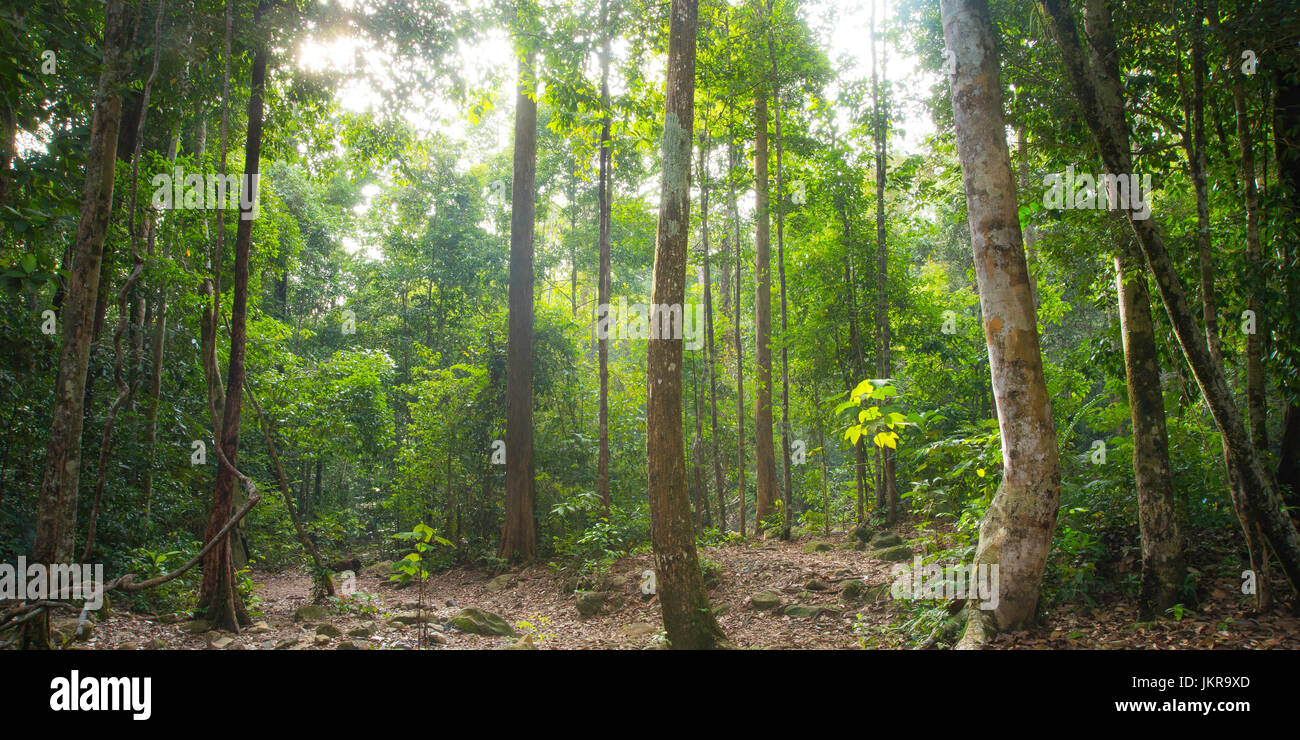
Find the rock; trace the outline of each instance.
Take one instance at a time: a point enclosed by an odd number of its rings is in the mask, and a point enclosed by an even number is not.
[[[716,605],[712,609],[713,613],[715,617],[724,615],[730,612],[732,607],[731,603],[724,603]]]
[[[180,627],[180,631],[191,634],[202,634],[208,632],[211,626],[207,620],[197,619],[185,623]]]
[[[315,632],[318,636],[323,635],[329,638],[336,638],[342,636],[342,631],[336,626],[327,622],[318,625]]]
[[[157,617],[155,621],[161,624],[173,624],[187,621],[185,615],[177,613],[173,613],[171,614],[164,614]]]
[[[883,561],[894,562],[899,562],[911,559],[914,556],[909,545],[902,544],[895,546],[876,550],[870,553],[870,557]]]
[[[233,638],[226,636],[220,636],[209,643],[209,646],[215,649],[225,649],[230,647],[234,642]]]
[[[387,579],[392,573],[392,563],[388,561],[381,561],[361,568],[358,572],[358,576],[365,577]]]
[[[356,627],[348,631],[347,636],[365,639],[371,637],[375,631],[373,627],[363,625],[363,626]]]
[[[264,650],[270,650],[274,649],[274,644],[272,640],[267,640],[261,643],[260,648]]]
[[[272,630],[268,623],[264,621],[258,621],[246,630],[246,634],[254,635],[270,633]]]
[[[353,642],[349,640],[345,640],[336,645],[336,650],[358,650],[363,649]]]
[[[486,589],[489,593],[496,593],[510,587],[513,576],[510,574],[503,574],[495,577],[488,582]]]
[[[155,638],[145,643],[144,648],[148,650],[163,650],[169,648],[166,642],[160,638]]]
[[[399,650],[408,650],[412,649],[412,646],[406,643],[402,642],[397,642],[392,645],[390,649]]]
[[[303,621],[318,621],[326,618],[329,612],[325,607],[317,605],[306,605],[299,608],[293,613],[292,618],[294,622]]]
[[[706,590],[711,590],[721,583],[722,569],[721,565],[710,559],[702,558],[699,562],[704,584]]]
[[[865,543],[870,541],[875,534],[874,530],[870,527],[864,524],[860,524],[854,529],[852,533],[855,540]]]
[[[530,633],[523,637],[514,641],[505,648],[508,650],[536,650],[537,648],[533,641],[533,637]]]
[[[238,642],[234,642],[233,644],[229,645],[227,649],[232,650],[246,650],[247,648],[245,644]]]
[[[599,613],[605,601],[605,593],[597,591],[578,592],[576,604],[580,617],[587,618],[593,616]]]
[[[289,649],[296,645],[301,641],[296,637],[288,637],[281,639],[275,643],[274,648],[276,650],[282,650]]]
[[[443,634],[436,632],[432,632],[426,636],[426,640],[431,643],[443,645],[447,644],[447,639]]]
[[[318,634],[313,637],[313,643],[318,646],[323,646],[328,645],[330,641],[330,637],[324,635]]]
[[[454,607],[458,606],[457,602],[453,599],[449,598],[445,602],[445,606],[450,607]]]
[[[797,617],[808,617],[815,618],[821,615],[825,611],[823,607],[799,604],[795,604],[786,607],[783,612],[786,616]]]
[[[427,611],[420,613],[413,611],[399,613],[394,615],[390,621],[398,624],[407,625],[412,625],[421,622],[427,623],[432,621],[432,614]]]
[[[119,650],[126,650],[131,651],[138,650],[140,646],[137,642],[132,641],[128,641],[120,644],[114,649]]]
[[[515,630],[501,617],[493,613],[474,608],[464,608],[451,619],[452,625],[461,631],[473,634],[492,636],[516,636]]]
[[[774,609],[780,606],[781,602],[781,597],[778,592],[771,590],[765,590],[752,595],[750,599],[750,608],[762,611]]]
[[[903,544],[903,540],[895,532],[885,531],[879,533],[872,537],[869,543],[872,549],[881,549],[894,547]]]
[[[607,574],[601,579],[599,587],[602,591],[623,591],[627,586],[628,582],[628,578],[621,575]]]
[[[659,630],[652,624],[642,622],[629,625],[620,630],[620,634],[624,636],[635,636],[653,634]]]
[[[820,579],[814,578],[805,583],[805,589],[809,591],[825,591],[831,589],[830,584]]]
[[[864,551],[868,549],[868,543],[860,542],[854,542],[852,546],[852,550],[859,551]]]
[[[833,547],[832,543],[816,541],[817,542],[808,542],[803,547],[802,552],[806,554],[831,551]]]
[[[814,600],[820,597],[821,594],[805,590],[797,592],[796,598],[801,601],[807,601]]]
[[[867,593],[867,585],[863,580],[857,579],[854,579],[843,582],[841,589],[840,596],[843,601],[855,601],[862,598]]]
[[[337,573],[348,571],[356,572],[362,569],[360,558],[353,557],[332,562],[328,566],[329,569]]]

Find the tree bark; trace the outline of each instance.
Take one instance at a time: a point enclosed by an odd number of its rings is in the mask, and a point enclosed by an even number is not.
[[[227,393],[223,410],[219,446],[232,466],[237,466],[243,391],[246,375],[245,360],[249,267],[253,207],[241,207],[235,242],[235,256],[230,327],[230,348],[226,387]],[[205,557],[203,563],[204,575],[199,594],[199,607],[213,628],[238,632],[240,627],[249,623],[249,617],[236,586],[233,550],[230,538],[226,538]],[[258,196],[255,176],[259,173],[262,137],[266,70],[269,53],[265,42],[260,40],[255,48],[251,72],[244,174],[241,191],[251,201]],[[211,540],[229,519],[234,506],[235,473],[233,467],[218,466],[212,507],[204,540]],[[255,25],[269,4],[263,0],[254,15]]]
[[[768,180],[768,108],[765,89],[756,91],[755,167],[756,217],[755,300],[755,387],[756,510],[755,534],[761,536],[769,522],[778,495],[776,478],[772,410],[770,231]]]
[[[960,647],[976,647],[995,633],[1021,629],[1035,617],[1041,581],[1050,549],[1060,495],[1060,472],[1051,404],[1043,372],[1034,305],[1018,219],[1018,205],[1005,134],[996,39],[986,0],[941,0],[945,45],[955,58],[955,72],[950,76],[955,128],[971,230],[972,246],[1002,445],[1003,479],[981,524],[976,564],[999,565],[1000,589],[996,609],[971,609]]]
[[[891,339],[888,309],[888,264],[887,233],[885,217],[885,187],[886,183],[887,125],[880,87],[876,51],[875,6],[873,2],[871,19],[872,69],[872,84],[874,104],[874,123],[877,254],[877,293],[876,314],[877,374],[880,379],[892,377]],[[896,479],[895,451],[891,448],[877,448],[877,458],[881,471],[879,478],[878,501],[882,500],[887,508],[885,520],[888,525],[896,524],[898,516],[898,495]]]
[[[681,399],[683,339],[662,336],[649,338],[647,357],[647,457],[652,542],[656,574],[667,641],[672,649],[712,649],[726,640],[711,611],[697,557],[685,476]],[[684,301],[690,210],[690,157],[692,141],[697,0],[673,0],[670,12],[670,31],[665,94],[666,108],[662,149],[662,180],[652,288],[652,304],[681,306]]]
[[[601,27],[605,36],[600,56],[601,72],[601,96],[603,120],[600,139],[598,197],[599,242],[598,311],[604,310],[608,316],[610,297],[611,247],[611,120],[609,78],[611,35],[607,0],[601,0]],[[598,337],[599,379],[600,390],[599,407],[599,439],[597,489],[606,517],[610,512],[610,492],[608,416],[608,337]]]
[[[126,70],[125,50],[127,33],[126,5],[120,0],[108,0],[105,9],[105,26],[101,72],[96,92],[87,148],[86,172],[64,303],[61,310],[63,333],[54,393],[51,426],[37,512],[32,561],[46,564],[69,563],[73,558],[86,379],[105,238],[112,207],[116,145],[121,118],[121,82]],[[24,633],[24,642],[28,647],[50,648],[48,615],[32,620]]]
[[[536,556],[535,502],[532,413],[534,297],[533,244],[535,204],[535,180],[537,147],[535,53],[528,50],[519,60],[515,118],[511,220],[510,274],[507,362],[506,496],[505,521],[498,557],[512,562],[529,561]]]
[[[783,501],[780,535],[782,540],[789,540],[792,526],[791,513],[792,493],[789,400],[788,323],[788,308],[785,273],[784,244],[783,141],[781,123],[780,99],[775,42],[772,27],[774,23],[772,0],[768,0],[769,25],[767,42],[771,68],[770,82],[772,89],[776,159],[775,175],[777,198],[776,218],[777,236],[778,276],[780,290],[781,318],[782,404],[782,461],[783,483],[782,487]]]

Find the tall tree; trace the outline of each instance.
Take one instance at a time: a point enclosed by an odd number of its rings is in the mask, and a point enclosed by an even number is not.
[[[269,52],[265,38],[256,38],[250,80],[250,95],[247,112],[248,124],[245,148],[245,173],[242,179],[240,216],[235,239],[235,256],[230,321],[230,345],[225,402],[218,445],[230,465],[219,464],[205,540],[211,542],[226,525],[234,510],[234,498],[242,406],[242,393],[246,376],[247,307],[252,218],[258,195],[257,182],[262,141],[266,74]],[[213,628],[238,632],[240,627],[249,623],[249,616],[236,586],[234,560],[230,538],[224,538],[203,558],[203,580],[200,587],[198,607]],[[254,28],[270,6],[270,0],[261,0],[254,14]]]
[[[888,117],[885,95],[881,88],[880,73],[881,64],[877,64],[876,50],[878,39],[876,24],[876,3],[872,2],[871,18],[873,117],[873,132],[875,171],[877,270],[877,291],[876,314],[877,376],[888,379],[892,374],[891,342],[888,293],[888,257],[885,200]],[[877,498],[878,507],[883,503],[886,508],[886,522],[892,526],[898,519],[898,494],[896,480],[895,448],[884,447],[877,450],[881,468]]]
[[[969,608],[966,631],[958,647],[976,647],[995,633],[1021,629],[1034,618],[1056,518],[1060,494],[1060,473],[1051,403],[1043,371],[1035,311],[1019,223],[1015,186],[1005,134],[997,43],[986,0],[940,0],[945,44],[955,63],[950,78],[956,138],[969,217],[972,247],[1002,445],[1003,477],[980,528],[975,563],[999,566],[1000,588],[997,607],[987,610]]]
[[[533,398],[534,256],[535,185],[537,152],[536,53],[532,39],[520,34],[518,38],[518,75],[514,130],[513,174],[511,211],[510,273],[506,397],[506,496],[505,521],[498,557],[511,561],[527,561],[536,556],[535,494],[532,407]]]
[[[770,70],[769,82],[772,91],[776,153],[775,179],[777,204],[776,211],[778,271],[781,309],[782,408],[783,512],[780,533],[782,539],[789,539],[791,528],[791,459],[789,405],[788,315],[784,253],[784,201],[783,162],[784,146],[781,123],[781,102],[774,26],[776,22],[773,10],[773,0],[768,0],[768,22],[767,41]]]
[[[686,481],[682,425],[682,380],[683,340],[659,333],[649,341],[647,355],[647,456],[652,541],[656,574],[667,641],[673,649],[708,649],[719,647],[725,638],[710,609],[697,556]],[[652,304],[681,307],[684,303],[690,214],[690,157],[693,138],[697,0],[673,0],[670,10],[670,28],[662,146],[662,179],[652,287]]]
[[[106,4],[101,71],[95,95],[87,148],[86,170],[61,317],[63,327],[53,401],[52,417],[40,493],[32,554],[33,562],[52,564],[73,561],[86,380],[105,239],[113,201],[116,146],[122,114],[122,82],[127,69],[126,53],[128,17],[123,0],[108,0]],[[50,647],[48,614],[44,612],[24,631],[24,642],[31,647]]]
[[[598,240],[599,262],[597,310],[608,313],[610,297],[611,198],[610,183],[612,156],[609,76],[612,35],[608,0],[601,0],[601,28],[604,35],[600,56],[602,118],[598,170]],[[610,510],[609,437],[608,432],[609,388],[608,377],[608,335],[598,337],[599,385],[599,437],[597,491],[607,517]]]
[[[755,317],[755,405],[754,409],[756,461],[755,481],[756,487],[755,533],[761,536],[778,498],[774,451],[772,408],[770,230],[768,167],[768,107],[765,83],[761,83],[755,94],[755,190],[756,194]]]

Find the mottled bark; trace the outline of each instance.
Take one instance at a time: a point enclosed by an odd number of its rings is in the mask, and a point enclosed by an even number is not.
[[[1022,628],[1033,620],[1054,529],[1060,493],[1060,472],[1051,404],[1043,372],[1035,312],[1020,229],[1015,187],[1005,135],[996,39],[986,0],[941,0],[945,45],[955,58],[955,72],[950,76],[956,136],[970,223],[975,268],[1002,445],[1003,479],[981,524],[976,563],[999,566],[1001,588],[996,609],[969,609],[967,628],[959,646],[974,648],[993,634]]]
[[[683,342],[680,338],[650,338],[647,355],[647,453],[652,545],[659,593],[667,641],[673,649],[707,649],[719,647],[725,638],[711,611],[698,562],[686,488],[681,399]],[[670,12],[670,29],[665,96],[666,108],[662,149],[662,180],[651,299],[655,305],[680,305],[684,302],[690,211],[690,158],[694,112],[694,82],[697,0],[673,0]]]

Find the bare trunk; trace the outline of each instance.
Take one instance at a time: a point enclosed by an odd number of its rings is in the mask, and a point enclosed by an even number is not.
[[[755,396],[756,508],[755,535],[761,535],[767,527],[778,497],[772,427],[771,344],[770,223],[768,185],[768,109],[765,90],[756,92],[755,167],[756,215],[755,302]]]
[[[519,60],[519,77],[516,101],[511,218],[511,243],[507,364],[506,495],[505,523],[498,556],[513,562],[531,560],[536,554],[535,504],[532,413],[533,346],[533,237],[534,233],[537,113],[534,53],[528,52]]]
[[[1051,404],[1043,372],[1035,312],[1019,225],[1015,186],[1005,134],[996,39],[986,0],[941,0],[945,45],[955,58],[955,72],[950,75],[956,135],[970,223],[973,251],[1003,454],[1003,479],[980,526],[980,540],[975,558],[977,565],[999,565],[1000,588],[995,609],[971,609],[960,647],[976,647],[996,633],[1021,629],[1033,620],[1054,529],[1060,493],[1060,472]]]
[[[697,557],[685,480],[681,397],[683,340],[650,337],[647,356],[647,454],[652,546],[667,643],[674,649],[709,649],[721,646],[725,638],[711,611]],[[651,302],[656,305],[682,306],[684,300],[690,209],[690,157],[694,111],[694,79],[697,0],[673,0],[670,12],[670,32],[665,95],[666,109],[662,149],[663,170]]]

